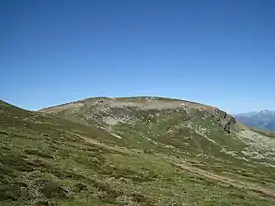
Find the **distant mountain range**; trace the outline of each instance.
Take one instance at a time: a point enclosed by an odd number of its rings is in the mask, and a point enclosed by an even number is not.
[[[268,130],[273,131],[275,131],[275,111],[265,110],[261,110],[263,111],[255,112],[243,113],[235,115],[235,118],[239,121],[248,126],[256,127],[256,128]]]

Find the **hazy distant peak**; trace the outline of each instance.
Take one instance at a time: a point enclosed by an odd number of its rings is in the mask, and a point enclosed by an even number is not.
[[[260,129],[275,130],[275,111],[266,109],[265,110],[249,112],[247,113],[243,113],[235,115],[236,119],[245,124],[249,126],[251,126],[256,127]]]

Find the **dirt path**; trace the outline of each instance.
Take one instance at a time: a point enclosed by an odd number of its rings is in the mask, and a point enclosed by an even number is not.
[[[193,173],[195,173],[201,176],[203,176],[212,179],[224,182],[225,183],[229,184],[237,188],[244,188],[253,191],[259,192],[269,196],[275,198],[275,191],[271,189],[267,188],[265,188],[257,184],[253,183],[245,182],[246,181],[235,180],[228,177],[222,176],[206,171],[202,169],[191,166],[178,164],[173,164],[185,170],[187,170]]]

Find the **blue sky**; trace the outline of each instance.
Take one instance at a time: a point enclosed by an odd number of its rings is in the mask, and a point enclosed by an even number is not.
[[[275,109],[275,0],[237,0],[181,1],[141,0],[137,1],[121,0],[95,0],[91,1],[75,0],[51,0],[43,1],[29,0],[25,1],[3,0],[0,3],[0,99],[30,110],[34,110],[53,105],[95,96],[123,96],[152,95],[174,97],[200,102],[217,106],[229,112],[233,113],[265,109]]]

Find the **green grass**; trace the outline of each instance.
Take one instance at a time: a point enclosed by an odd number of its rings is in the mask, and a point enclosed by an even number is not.
[[[190,114],[168,110],[153,110],[141,112],[135,110],[127,111],[136,117],[134,124],[118,124],[111,127],[112,131],[123,138],[119,139],[94,126],[89,121],[89,126],[80,122],[66,120],[55,116],[21,110],[0,101],[0,205],[59,205],[64,206],[85,205],[142,205],[146,206],[161,205],[219,205],[261,205],[265,206],[275,205],[275,199],[264,193],[247,188],[242,189],[228,183],[208,177],[204,175],[180,168],[176,163],[199,168],[214,174],[224,175],[235,180],[251,182],[266,188],[274,188],[274,169],[251,161],[250,164],[222,152],[220,146],[237,151],[243,150],[244,145],[236,140],[233,135],[224,134],[223,129],[216,124],[213,128],[211,117],[204,118],[192,118],[193,127],[188,127],[188,122],[182,121]],[[218,144],[215,144],[196,131],[198,125],[210,131],[210,138]],[[124,110],[119,109],[112,112],[118,115]],[[146,122],[150,116],[151,122],[148,126]]]

